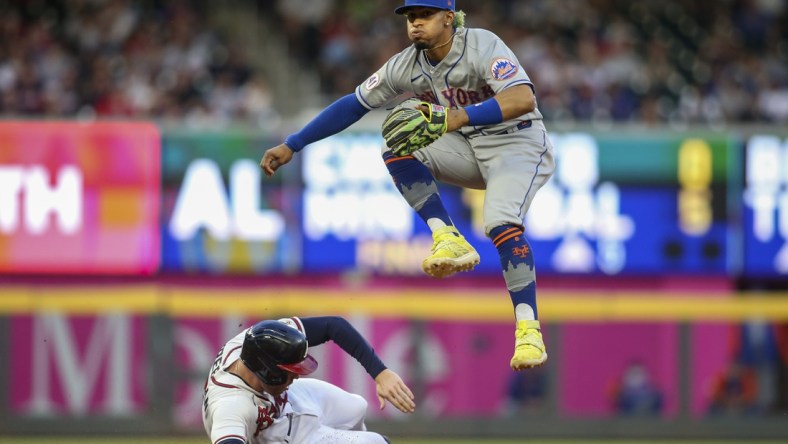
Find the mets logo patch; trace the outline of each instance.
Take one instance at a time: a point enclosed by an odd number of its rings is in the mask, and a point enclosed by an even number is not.
[[[374,88],[378,85],[380,81],[380,76],[376,73],[369,77],[366,82],[365,85],[368,90],[372,90]]]
[[[494,79],[499,80],[504,80],[508,79],[512,77],[516,74],[518,70],[518,66],[512,61],[508,59],[504,58],[498,58],[493,61],[491,65],[491,74]]]

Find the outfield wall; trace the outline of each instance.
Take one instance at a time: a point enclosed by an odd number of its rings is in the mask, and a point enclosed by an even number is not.
[[[256,164],[264,149],[281,141],[281,135],[240,128],[216,132],[163,128],[144,122],[50,122],[0,121],[0,383],[0,434],[49,433],[199,433],[199,398],[205,372],[222,342],[260,318],[337,314],[346,315],[417,392],[420,413],[412,417],[370,410],[371,424],[391,434],[522,437],[525,423],[529,436],[788,437],[783,412],[788,408],[788,133],[782,128],[733,128],[720,131],[616,128],[608,131],[569,129],[551,132],[559,168],[534,202],[525,224],[538,268],[540,313],[551,358],[545,368],[514,375],[507,366],[512,344],[511,307],[502,282],[497,254],[482,229],[483,192],[441,186],[441,194],[456,224],[483,257],[474,273],[443,281],[424,279],[418,266],[432,243],[428,230],[398,194],[380,159],[379,122],[367,123],[307,148],[273,178],[264,178]],[[619,381],[633,366],[645,369],[663,400],[656,414],[627,417],[614,409],[613,394]],[[758,382],[749,407],[733,414],[711,415],[712,382],[741,362]],[[321,376],[374,402],[374,388],[355,363],[330,345],[319,352]]]
[[[370,408],[370,421],[384,428],[399,424],[394,432],[419,434],[425,421],[435,421],[432,433],[450,436],[459,430],[449,425],[454,421],[500,421],[499,436],[518,436],[517,421],[543,420],[556,427],[539,429],[544,436],[565,436],[575,423],[583,431],[592,423],[611,424],[592,433],[604,436],[619,430],[622,416],[614,409],[613,390],[628,365],[636,361],[646,367],[665,400],[662,410],[653,416],[637,414],[636,421],[698,428],[715,437],[716,418],[709,413],[712,382],[731,364],[742,322],[758,319],[771,321],[775,328],[788,320],[788,295],[696,293],[666,295],[635,290],[610,293],[542,292],[540,308],[551,358],[545,369],[515,374],[507,368],[513,340],[509,304],[496,289],[482,287],[459,294],[411,289],[340,289],[329,291],[303,287],[231,289],[148,284],[138,285],[63,288],[19,285],[0,290],[2,321],[2,364],[3,423],[0,434],[39,432],[54,424],[74,433],[124,431],[170,433],[201,433],[200,408],[204,377],[220,345],[259,318],[332,313],[347,316],[382,356],[415,389],[420,409],[414,417]],[[374,405],[374,385],[359,365],[332,344],[312,350],[322,366],[316,375],[363,396]],[[773,428],[770,415],[742,415],[757,437],[788,433],[788,423],[783,421]],[[536,388],[529,398],[518,400],[517,386]]]

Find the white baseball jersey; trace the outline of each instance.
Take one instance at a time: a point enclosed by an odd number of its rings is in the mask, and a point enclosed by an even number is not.
[[[276,421],[280,421],[293,411],[287,400],[287,390],[278,399],[267,393],[258,392],[251,388],[240,378],[228,371],[231,364],[240,358],[241,349],[247,329],[243,331],[226,343],[222,348],[212,366],[206,383],[203,404],[203,422],[212,442],[219,443],[230,438],[238,438],[247,443],[264,441],[259,439],[261,432],[269,427]]]
[[[386,444],[381,435],[365,431],[364,419],[368,403],[361,397],[347,392],[331,384],[319,380],[306,378],[295,380],[283,394],[276,398],[267,393],[254,390],[240,378],[228,371],[232,363],[240,358],[241,349],[247,329],[235,336],[221,348],[207,378],[203,403],[203,423],[212,443],[216,444],[234,438],[248,444],[267,443],[356,443]],[[300,327],[301,322],[297,317],[279,320],[295,327]]]

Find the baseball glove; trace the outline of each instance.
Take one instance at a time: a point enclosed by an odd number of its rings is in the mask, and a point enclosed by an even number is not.
[[[382,133],[387,145],[395,156],[406,156],[432,143],[444,134],[447,129],[447,110],[442,106],[414,99],[409,99],[396,106],[387,116],[382,126]],[[422,111],[422,107],[429,109],[427,114]]]

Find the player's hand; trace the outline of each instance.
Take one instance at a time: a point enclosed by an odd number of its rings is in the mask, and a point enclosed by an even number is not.
[[[387,146],[395,156],[399,157],[409,155],[413,152],[429,145],[445,134],[447,129],[447,108],[420,100],[416,98],[411,98],[395,106],[386,117],[382,126],[382,134]]]
[[[469,124],[469,118],[466,111],[462,108],[456,109],[452,109],[446,108],[447,116],[447,126],[446,133],[451,132]],[[415,108],[421,110],[425,115],[429,115],[430,111],[429,107],[424,105],[420,105]]]
[[[377,395],[380,403],[380,410],[384,409],[385,405],[385,401],[389,401],[395,407],[404,413],[413,413],[415,410],[414,396],[412,392],[403,381],[398,374],[387,368],[375,378]]]
[[[281,166],[289,162],[293,156],[293,152],[286,144],[281,144],[277,146],[269,149],[264,154],[260,162],[260,167],[268,177],[273,176],[274,172]]]

